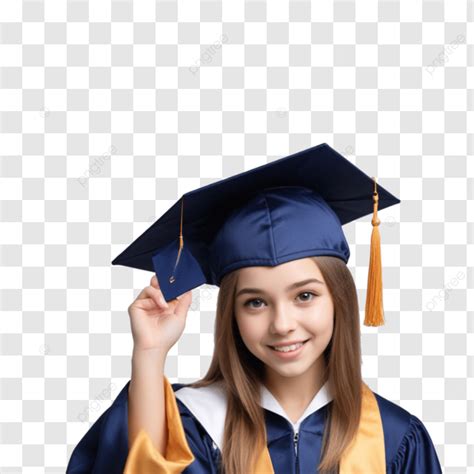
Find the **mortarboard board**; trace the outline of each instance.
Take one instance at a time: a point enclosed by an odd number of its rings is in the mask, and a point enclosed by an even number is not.
[[[373,212],[372,231],[365,324],[373,326],[383,324],[382,286],[378,210],[400,203],[398,199],[326,143],[318,145],[183,194],[181,198],[153,224],[111,262],[115,265],[121,265],[155,272],[164,298],[168,301],[205,283],[219,286],[223,276],[232,270],[249,266],[273,266],[296,259],[312,256],[327,255],[335,256],[347,263],[351,254],[341,226]]]

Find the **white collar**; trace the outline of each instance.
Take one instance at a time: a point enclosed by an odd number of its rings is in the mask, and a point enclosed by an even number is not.
[[[261,407],[278,414],[288,420],[288,421],[293,427],[295,431],[298,431],[301,423],[306,417],[318,410],[330,402],[332,398],[329,388],[329,383],[327,380],[326,382],[317,393],[299,419],[294,423],[288,416],[278,401],[270,391],[262,384],[261,387]]]
[[[222,451],[225,418],[227,410],[227,401],[223,387],[218,382],[209,386],[197,388],[187,387],[183,387],[174,392],[177,399],[182,402],[203,426],[218,448]],[[298,431],[301,423],[304,419],[327,404],[332,400],[332,396],[330,392],[328,382],[326,382],[312,400],[299,420],[294,424],[283,409],[278,401],[266,387],[262,383],[260,395],[262,407],[283,417],[292,425],[295,431]]]

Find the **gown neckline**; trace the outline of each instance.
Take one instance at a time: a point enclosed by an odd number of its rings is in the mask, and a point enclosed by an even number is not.
[[[293,426],[294,431],[298,431],[301,424],[307,417],[325,406],[332,401],[333,397],[330,390],[329,381],[326,381],[310,402],[304,412],[296,422],[293,422],[275,397],[262,382],[260,393],[261,401],[261,406],[266,409],[283,417]]]

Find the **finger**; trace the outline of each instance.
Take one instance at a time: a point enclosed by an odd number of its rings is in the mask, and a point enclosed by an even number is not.
[[[143,298],[136,302],[136,307],[143,310],[148,311],[155,311],[158,309],[156,304],[154,300],[151,298]]]
[[[179,296],[179,299],[174,300],[172,301],[176,301],[176,306],[174,311],[177,316],[180,317],[185,317],[187,313],[192,302],[192,290],[189,290],[189,291]]]
[[[139,300],[147,298],[151,298],[159,308],[168,308],[168,305],[164,299],[161,290],[155,288],[150,286],[146,286],[141,292],[136,299]]]
[[[159,289],[160,288],[158,280],[156,274],[154,274],[151,279],[150,284],[152,286],[155,288]]]
[[[152,287],[160,290],[161,296],[162,296],[164,301],[166,302],[166,301],[162,292],[161,291],[156,274],[154,274],[151,279],[151,283],[150,281]],[[171,301],[174,301],[174,299],[166,303],[171,303]]]
[[[150,293],[149,288],[150,287],[146,287],[141,290],[141,291],[137,296],[135,299],[136,302],[147,299],[151,298],[155,303],[156,305],[155,297],[154,299]]]

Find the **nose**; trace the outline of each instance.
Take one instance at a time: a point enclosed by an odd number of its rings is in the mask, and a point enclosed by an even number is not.
[[[291,310],[285,308],[283,304],[280,304],[275,306],[273,317],[271,324],[270,330],[272,334],[286,334],[294,330],[296,326],[296,322],[295,318],[291,315]]]

